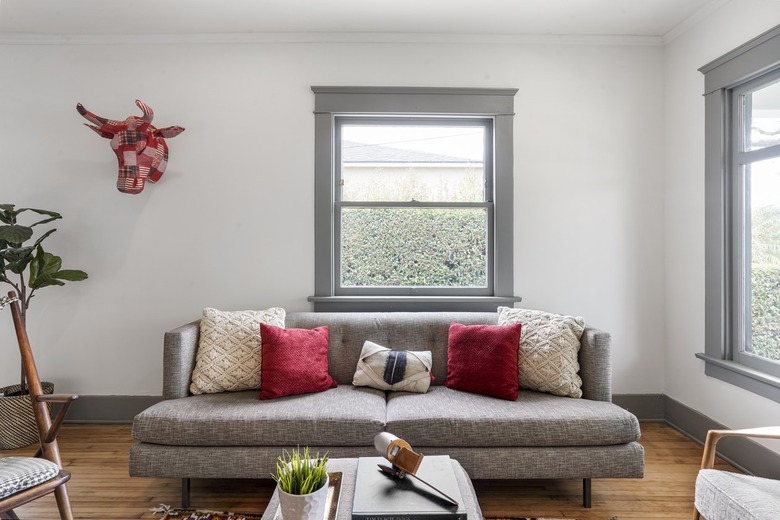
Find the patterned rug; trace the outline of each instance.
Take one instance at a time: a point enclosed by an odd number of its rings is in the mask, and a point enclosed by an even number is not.
[[[165,505],[152,509],[152,513],[163,513],[161,520],[260,520],[263,514],[246,514],[238,513],[201,510],[176,509]]]
[[[166,510],[154,510],[152,511],[165,513],[161,520],[260,520],[262,515],[252,514],[245,514],[225,512],[201,511],[174,509],[169,508]],[[485,520],[577,520],[570,518],[533,517],[486,517]]]

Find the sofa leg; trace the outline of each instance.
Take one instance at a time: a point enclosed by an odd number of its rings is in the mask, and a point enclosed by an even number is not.
[[[591,508],[592,504],[592,482],[590,478],[585,478],[587,479],[583,479],[583,507],[587,508]]]
[[[181,503],[181,507],[185,509],[190,507],[190,478],[183,478],[182,480]]]

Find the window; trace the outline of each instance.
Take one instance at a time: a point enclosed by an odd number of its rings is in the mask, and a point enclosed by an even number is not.
[[[513,297],[512,254],[513,201],[512,188],[512,118],[514,89],[455,89],[312,87],[315,94],[315,295],[310,298],[317,310],[488,310],[520,300]]]
[[[706,138],[705,195],[706,307],[705,353],[697,355],[706,362],[706,373],[780,402],[780,56],[780,26],[701,69],[705,73]]]
[[[736,322],[737,329],[735,358],[743,364],[780,377],[780,70],[735,88],[732,95],[732,119],[738,125],[731,145],[733,161],[732,170],[736,183],[733,189],[735,201],[735,243],[736,259],[737,307],[745,310]]]

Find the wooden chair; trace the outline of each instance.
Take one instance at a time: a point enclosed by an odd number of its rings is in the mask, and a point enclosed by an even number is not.
[[[40,444],[38,451],[34,457],[0,457],[0,519],[19,519],[13,510],[18,507],[50,493],[54,492],[61,519],[72,520],[73,516],[66,484],[71,474],[63,470],[56,438],[70,404],[79,396],[59,394],[44,394],[39,377],[24,324],[23,324],[18,300],[14,292],[8,292],[8,298],[0,298],[0,309],[10,302],[13,320],[39,434]],[[52,422],[48,403],[58,403],[62,405]]]
[[[773,520],[778,518],[780,507],[780,480],[769,479],[713,469],[717,442],[724,437],[732,437],[780,439],[780,426],[735,430],[710,430],[706,438],[700,471],[696,479],[693,520],[732,520],[736,518],[762,519]]]

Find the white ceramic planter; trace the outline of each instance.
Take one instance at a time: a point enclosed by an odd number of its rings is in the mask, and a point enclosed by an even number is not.
[[[321,488],[311,493],[304,495],[293,495],[278,489],[281,513],[284,520],[323,520],[325,512],[329,482],[329,476]]]

